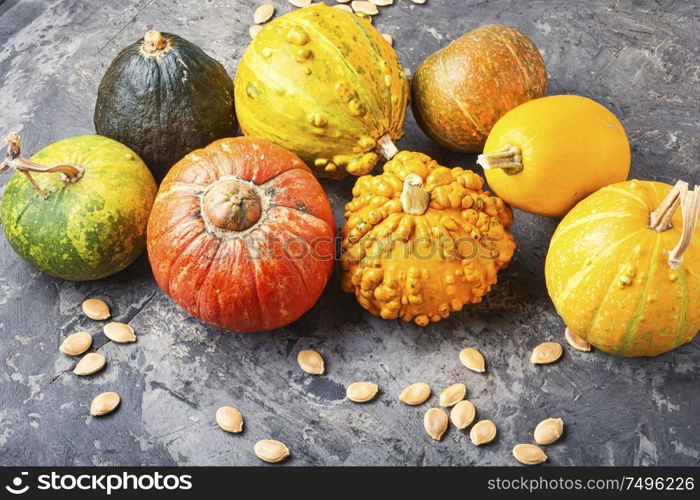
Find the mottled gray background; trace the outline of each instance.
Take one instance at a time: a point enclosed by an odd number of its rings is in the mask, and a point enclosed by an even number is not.
[[[125,272],[99,282],[71,283],[49,278],[29,267],[0,238],[0,464],[86,465],[259,464],[251,449],[258,439],[272,437],[288,443],[293,455],[287,465],[468,465],[513,464],[512,445],[530,441],[535,423],[549,416],[564,418],[567,430],[561,442],[546,448],[552,465],[679,465],[700,463],[699,421],[700,343],[696,341],[655,359],[623,359],[596,352],[585,354],[566,349],[563,359],[555,365],[535,367],[528,361],[531,348],[544,340],[562,340],[563,327],[546,294],[542,267],[548,242],[557,222],[517,212],[514,231],[519,247],[514,262],[500,274],[500,282],[483,302],[428,328],[378,319],[361,310],[352,296],[339,291],[336,275],[316,307],[295,324],[273,333],[245,335],[226,334],[187,316],[155,286],[145,256]],[[700,7],[696,1],[478,1],[430,0],[423,6],[399,0],[376,16],[374,24],[394,37],[397,54],[410,71],[426,56],[468,30],[487,23],[508,23],[526,32],[542,51],[548,69],[551,93],[576,93],[594,98],[612,109],[627,128],[633,148],[632,177],[672,182],[679,177],[700,184],[697,162],[700,158]],[[0,3],[0,132],[20,131],[28,153],[61,138],[93,132],[92,117],[95,93],[103,71],[118,51],[151,28],[177,33],[201,45],[233,74],[245,47],[255,2],[251,0],[119,0],[7,0]],[[465,382],[480,417],[494,420],[500,431],[496,442],[476,449],[465,434],[450,428],[442,443],[434,443],[422,430],[422,414],[437,398],[418,408],[405,407],[395,399],[405,385],[419,380],[428,382],[437,392],[453,382]],[[99,375],[81,379],[70,372],[75,362],[57,351],[63,337],[80,328],[95,333],[95,348],[108,357],[108,368]],[[99,324],[81,315],[80,301],[96,295],[110,302],[116,320],[129,322],[139,334],[137,344],[117,345],[106,341]],[[401,148],[427,152],[447,165],[477,168],[471,155],[447,154],[425,138],[409,115]],[[214,423],[214,411],[225,403],[237,406],[247,419],[242,435],[223,434]],[[372,404],[358,405],[344,400],[344,385],[363,378],[378,383],[382,392]],[[299,371],[295,354],[302,348],[317,348],[327,359],[328,376],[312,377]],[[91,397],[107,389],[121,393],[123,403],[116,413],[98,420],[88,416]],[[485,375],[469,372],[458,362],[457,351],[470,344],[485,353],[489,369]],[[340,227],[353,180],[325,183]],[[285,1],[277,0],[278,14],[292,9]]]

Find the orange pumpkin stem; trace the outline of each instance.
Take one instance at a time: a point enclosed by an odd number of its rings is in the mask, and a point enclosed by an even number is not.
[[[141,49],[147,54],[153,56],[161,55],[168,47],[168,40],[159,31],[151,30],[145,34],[143,43]]]
[[[522,155],[519,147],[508,144],[501,149],[493,152],[480,154],[477,158],[477,163],[485,170],[500,168],[508,175],[514,175],[523,170]]]
[[[406,214],[415,215],[420,215],[424,214],[428,207],[430,202],[430,194],[423,189],[423,180],[419,175],[411,173],[405,178],[402,192],[400,198],[403,210]]]
[[[14,168],[24,174],[43,199],[47,199],[48,196],[35,181],[30,173],[60,173],[62,181],[67,184],[77,182],[84,174],[84,168],[76,165],[66,164],[51,166],[44,165],[28,160],[21,156],[21,139],[19,135],[15,133],[11,133],[6,139],[8,143],[6,159],[0,164],[0,173],[10,168]]]

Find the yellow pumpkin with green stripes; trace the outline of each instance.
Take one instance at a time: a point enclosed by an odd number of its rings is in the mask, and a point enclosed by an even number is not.
[[[393,49],[367,19],[319,3],[285,14],[265,26],[247,48],[239,65],[235,80],[235,103],[240,125],[244,134],[269,140],[295,153],[305,161],[317,176],[339,178],[349,173],[357,176],[369,173],[382,155],[389,160],[397,151],[393,143],[403,135],[403,123],[409,96],[409,81],[401,66]]]
[[[131,149],[116,141],[97,135],[89,135],[69,138],[49,145],[27,160],[20,156],[19,138],[15,135],[9,138],[8,155],[2,165],[4,169],[15,167],[16,171],[6,185],[1,206],[2,223],[7,240],[16,252],[29,263],[49,275],[70,280],[93,280],[108,276],[124,269],[145,250],[147,221],[157,190],[153,177],[145,164]]]
[[[687,184],[680,182],[674,187],[659,182],[632,180],[605,187],[579,202],[563,219],[552,237],[545,265],[547,289],[557,311],[572,332],[603,351],[622,356],[654,356],[670,350],[693,339],[700,327],[700,235],[696,229],[700,207],[700,188],[688,192]]]

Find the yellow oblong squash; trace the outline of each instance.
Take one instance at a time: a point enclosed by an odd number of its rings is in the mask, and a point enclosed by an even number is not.
[[[484,169],[488,185],[506,202],[522,210],[538,215],[560,217],[564,215],[579,201],[604,186],[626,180],[630,169],[631,153],[625,130],[613,113],[599,103],[585,97],[570,95],[560,95],[534,99],[514,108],[498,120],[487,138],[483,153],[477,160]]]
[[[285,14],[265,26],[248,47],[239,65],[235,81],[235,98],[237,115],[244,134],[270,140],[299,155],[318,176],[339,178],[348,174],[363,175],[371,171],[381,154],[388,158],[397,152],[392,142],[403,136],[403,125],[409,94],[409,81],[392,48],[368,20],[319,3]]]

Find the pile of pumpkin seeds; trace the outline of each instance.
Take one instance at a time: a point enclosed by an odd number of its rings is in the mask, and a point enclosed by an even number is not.
[[[67,336],[59,347],[60,352],[72,357],[79,356],[86,352],[93,345],[93,337],[88,331],[78,331]],[[106,365],[106,358],[103,354],[96,352],[90,352],[82,357],[74,367],[73,372],[79,376],[89,376],[101,371]],[[115,343],[132,343],[136,341],[136,336],[132,327],[124,323],[118,322],[109,322],[103,326],[103,331],[106,337]],[[94,416],[101,416],[113,412],[120,404],[120,396],[114,392],[105,392],[96,396],[92,401],[90,408],[90,414]],[[83,313],[89,318],[97,322],[111,318],[111,312],[107,303],[101,299],[93,298],[88,298],[82,304]]]
[[[380,7],[387,7],[394,4],[394,0],[338,0],[332,7],[350,13],[354,13],[367,19],[372,23],[373,17],[380,13]],[[252,40],[262,29],[264,24],[273,18],[275,14],[275,6],[269,3],[265,3],[256,8],[253,14],[253,23],[249,29],[249,34]],[[312,0],[287,0],[288,3],[297,8],[304,8],[313,4]],[[380,33],[390,46],[393,46],[393,37],[386,33]],[[426,3],[426,0],[411,0],[412,3],[421,5]]]

